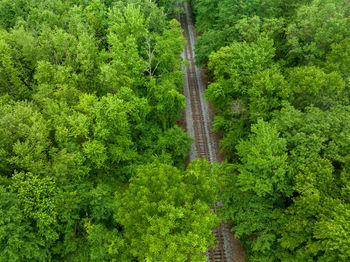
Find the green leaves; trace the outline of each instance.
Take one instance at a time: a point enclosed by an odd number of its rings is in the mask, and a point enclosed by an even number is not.
[[[196,48],[198,64],[207,64],[209,74],[209,85],[205,96],[215,107],[217,115],[214,122],[214,128],[222,134],[221,147],[226,157],[234,166],[226,170],[224,185],[220,193],[224,203],[221,214],[230,221],[236,236],[244,243],[250,261],[349,261],[349,229],[345,222],[348,216],[349,192],[348,165],[350,145],[348,127],[349,101],[349,1],[344,0],[282,1],[239,1],[233,0],[217,1],[195,0],[193,4],[196,21],[200,34]]]
[[[0,94],[8,93],[15,99],[24,99],[29,98],[32,88],[32,75],[33,65],[37,57],[37,52],[35,49],[35,40],[31,33],[27,32],[22,28],[11,31],[11,34],[0,29],[0,39],[1,37],[0,46]]]
[[[285,2],[275,1],[259,1],[225,0],[195,0],[191,2],[196,16],[196,28],[201,34],[196,45],[196,63],[206,65],[212,52],[216,52],[222,47],[230,45],[236,41],[254,41],[263,36],[272,38],[273,32],[282,32],[281,27],[278,22],[274,24],[277,25],[276,30],[271,28],[272,20],[267,19],[265,24],[262,22],[264,18],[273,17],[278,17]],[[290,2],[287,8],[290,12]],[[264,34],[260,33],[264,30]]]
[[[350,54],[349,55],[350,38],[346,38],[338,44],[334,44],[331,46],[332,50],[327,56],[327,60],[326,58],[327,63],[326,68],[331,71],[336,71],[340,73],[347,82],[347,86],[349,87],[350,76],[349,76]]]
[[[33,104],[24,102],[20,102],[12,105],[5,105],[0,108],[0,115],[1,145],[0,147],[3,154],[0,161],[3,173],[9,175],[14,169],[21,170],[26,170],[37,173],[45,172],[46,168],[45,166],[46,152],[51,143],[48,140],[49,130],[46,122],[40,113],[35,110]]]
[[[253,190],[259,197],[269,196],[276,197],[276,194],[280,194],[288,196],[292,193],[287,161],[286,140],[279,137],[279,134],[276,129],[267,123],[259,120],[256,125],[252,126],[252,133],[255,134],[251,136],[249,141],[242,141],[237,147],[238,155],[242,163],[238,168],[240,174],[238,178],[238,183],[243,191]]]
[[[279,219],[282,236],[280,240],[282,246],[290,251],[281,252],[280,256],[284,259],[309,260],[314,259],[318,260],[325,259],[328,261],[345,261],[348,255],[347,247],[349,243],[348,231],[347,227],[344,223],[349,209],[348,204],[344,203],[338,199],[339,195],[339,190],[333,168],[329,161],[321,159],[312,163],[307,167],[302,167],[302,171],[296,177],[296,184],[295,189],[300,195],[294,199],[293,204],[285,210]]]
[[[205,257],[201,255],[214,240],[211,231],[216,225],[218,221],[214,213],[210,212],[207,201],[215,200],[217,187],[215,174],[211,171],[209,163],[203,162],[196,162],[190,165],[185,173],[171,166],[160,164],[147,165],[138,170],[136,177],[132,178],[130,185],[121,200],[120,215],[120,221],[125,229],[125,236],[130,246],[130,253],[140,260],[153,261],[185,261],[189,259],[193,261],[206,261]]]
[[[272,112],[281,108],[283,101],[291,101],[293,96],[293,91],[290,89],[287,81],[280,71],[276,68],[271,68],[273,69],[268,69],[261,72],[252,77],[253,79],[253,83],[251,87],[248,91],[249,101],[249,110],[250,118],[254,123],[259,119],[270,120]]]
[[[127,248],[124,243],[124,241],[118,230],[106,228],[103,224],[91,225],[93,224],[86,224],[86,228],[88,235],[88,242],[91,247],[91,251],[90,256],[91,261],[104,261],[108,260],[115,261],[128,261],[129,257],[125,256],[124,253]]]
[[[58,239],[58,235],[56,227],[57,219],[57,206],[56,197],[57,191],[55,184],[51,178],[45,178],[41,179],[31,173],[18,173],[13,176],[12,190],[17,193],[17,196],[21,204],[24,215],[29,218],[35,231],[42,237],[43,245],[49,247],[54,241]]]
[[[308,105],[314,105],[320,108],[325,109],[329,108],[336,103],[337,97],[343,90],[345,86],[344,82],[340,75],[336,72],[332,72],[328,74],[324,73],[322,70],[312,66],[307,67],[292,68],[289,72],[289,78],[290,88],[294,94],[293,105],[297,108],[304,108]]]
[[[206,92],[206,97],[213,102],[216,107],[221,111],[233,99],[239,97],[245,97],[249,86],[251,82],[250,78],[252,74],[257,73],[269,67],[272,62],[272,59],[274,55],[273,42],[265,38],[261,38],[256,43],[248,44],[236,42],[228,47],[224,47],[210,56],[209,69],[213,72],[216,83],[209,85],[208,89]],[[221,92],[215,89],[223,90]],[[224,91],[225,95],[221,95]]]
[[[288,38],[288,43],[290,47],[290,54],[304,61],[312,61],[318,58],[324,58],[324,56],[330,49],[331,44],[338,43],[350,35],[349,26],[350,21],[347,15],[349,7],[345,0],[329,1],[331,0],[315,0],[309,5],[304,5],[298,10],[296,22],[290,25],[287,32]]]
[[[186,133],[175,124],[184,108],[184,97],[181,93],[183,77],[181,70],[184,39],[178,21],[169,20],[164,12],[178,11],[169,1],[160,3],[164,9],[149,1],[89,1],[51,0],[29,1],[16,0],[0,2],[0,213],[0,261],[129,261],[133,259],[124,235],[124,227],[120,225],[118,212],[119,200],[114,199],[114,195],[121,195],[138,167],[155,161],[170,164],[183,168],[190,148],[191,141]],[[177,224],[188,219],[194,222],[185,231],[166,242],[164,248],[169,248],[170,260],[177,257],[172,248],[181,249],[183,237],[193,234],[184,250],[190,255],[200,246],[201,253],[212,240],[210,232],[215,220],[215,215],[200,216],[208,213],[206,203],[192,203],[188,211],[177,211],[170,200],[162,207]],[[158,230],[168,222],[166,216],[151,224]],[[203,190],[197,189],[202,199],[208,197]],[[152,245],[152,253],[159,253],[158,246]],[[203,234],[202,226],[208,224]],[[202,258],[198,250],[197,256]]]
[[[30,228],[28,223],[23,223],[24,218],[22,212],[20,208],[19,200],[16,198],[16,194],[9,192],[2,186],[0,186],[0,252],[0,261],[17,261],[30,254],[30,252],[33,252],[33,243],[29,243],[28,235],[30,236],[28,229]]]
[[[27,260],[46,261],[52,258],[50,250],[55,242],[59,237],[57,224],[58,214],[57,189],[52,178],[41,178],[37,175],[30,173],[16,173],[13,179],[14,182],[8,192],[4,187],[0,186],[0,216],[1,214],[0,224],[1,228],[0,233],[0,261],[16,261]]]

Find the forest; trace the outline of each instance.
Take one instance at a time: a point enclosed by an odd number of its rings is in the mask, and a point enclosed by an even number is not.
[[[215,107],[217,114],[213,126],[222,135],[221,147],[225,155],[227,165],[220,196],[224,203],[221,214],[231,225],[236,237],[242,240],[250,261],[262,262],[287,261],[350,261],[350,136],[350,2],[346,0],[299,0],[295,1],[255,0],[248,1],[236,0],[192,0],[196,21],[196,27],[200,34],[196,47],[197,63],[206,67],[211,82],[205,94]]]
[[[177,17],[183,10],[178,4],[186,0],[0,0],[0,262],[49,261],[85,262],[89,261],[206,262],[204,252],[216,243],[211,231],[225,220],[231,225],[236,238],[242,241],[249,262],[296,261],[347,262],[350,258],[350,0],[191,0],[198,38],[195,48],[197,65],[205,69],[210,83],[204,97],[215,107],[214,130],[221,135],[220,146],[226,160],[221,165],[203,160],[187,161],[193,139],[178,125],[185,105],[182,67],[187,66],[181,55],[186,42]],[[213,204],[220,200],[224,205],[212,213]]]
[[[211,231],[218,223],[218,217],[208,209],[215,201],[218,185],[216,177],[220,171],[204,161],[194,161],[183,171],[192,140],[176,123],[185,105],[185,97],[181,94],[183,77],[180,67],[184,63],[180,55],[185,42],[179,23],[174,18],[178,10],[172,1],[110,0],[1,0],[0,5],[0,261],[188,261],[201,261],[205,258],[202,254],[214,240]]]

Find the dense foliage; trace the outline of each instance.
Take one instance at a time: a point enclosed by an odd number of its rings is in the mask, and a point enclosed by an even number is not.
[[[350,92],[350,6],[348,0],[251,1],[229,0],[192,0],[197,28],[200,32],[196,48],[198,64],[203,64],[207,67],[211,82],[205,95],[214,105],[218,113],[214,125],[222,134],[221,146],[228,160],[232,165],[227,173],[221,197],[225,203],[221,214],[229,220],[237,237],[242,239],[251,261],[350,261],[350,194],[350,161]]]
[[[107,0],[1,0],[0,5],[0,261],[186,261],[204,261],[202,253],[213,240],[210,232],[217,222],[216,216],[209,211],[209,203],[214,203],[217,189],[215,172],[207,162],[195,162],[184,172],[184,163],[190,149],[191,139],[175,124],[185,105],[182,90],[181,56],[184,40],[178,21],[169,19],[178,11],[173,1]]]

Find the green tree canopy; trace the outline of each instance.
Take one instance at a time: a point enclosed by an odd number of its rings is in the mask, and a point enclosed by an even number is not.
[[[150,165],[144,166],[137,171],[137,175],[131,179],[129,188],[125,192],[121,200],[120,215],[120,221],[125,229],[125,237],[130,247],[130,253],[139,260],[156,261],[185,261],[189,259],[193,261],[207,261],[201,253],[207,250],[208,244],[214,244],[214,239],[210,231],[218,224],[217,216],[209,210],[210,204],[215,202],[217,190],[217,177],[208,162],[198,161],[190,164],[185,172],[170,166],[157,163]]]

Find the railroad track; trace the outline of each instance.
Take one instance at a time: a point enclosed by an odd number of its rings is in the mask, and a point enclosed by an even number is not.
[[[180,20],[187,43],[183,53],[183,58],[188,61],[188,65],[183,68],[184,74],[184,93],[186,97],[186,120],[187,130],[195,141],[194,146],[192,147],[190,160],[197,158],[207,159],[211,163],[218,160],[216,158],[217,154],[216,149],[218,148],[214,143],[216,142],[211,131],[211,121],[209,115],[209,107],[203,96],[205,88],[204,81],[200,78],[202,77],[198,68],[194,62],[195,56],[194,52],[195,34],[191,9],[189,3],[184,3],[185,13],[180,16]],[[244,257],[240,253],[241,247],[239,241],[235,239],[229,227],[226,223],[222,222],[220,226],[213,231],[216,241],[215,249],[209,248],[206,254],[209,262],[229,262],[233,261],[240,262],[244,262]],[[220,206],[220,203],[215,204]]]
[[[207,136],[207,132],[204,119],[205,117],[202,106],[200,97],[201,95],[198,84],[197,77],[195,70],[194,59],[191,52],[189,50],[191,43],[188,41],[188,45],[185,49],[185,56],[189,64],[187,68],[187,76],[189,88],[190,97],[190,101],[192,116],[192,120],[194,127],[194,133],[195,141],[197,156],[201,158],[205,158],[209,161],[211,161],[209,145],[210,142]],[[187,29],[184,35],[188,35]]]
[[[186,11],[186,14],[182,14],[180,18],[181,25],[184,30],[184,35],[187,41],[184,51],[184,58],[188,61],[188,65],[185,69],[187,83],[187,98],[189,101],[189,105],[191,108],[191,116],[189,120],[192,122],[195,141],[196,156],[200,158],[206,158],[210,162],[216,161],[215,152],[213,152],[212,142],[210,138],[210,132],[208,112],[206,102],[203,97],[204,90],[199,70],[195,65],[194,60],[194,40],[193,33],[190,29],[191,24],[188,23],[189,15]]]

